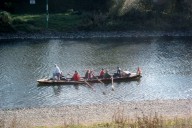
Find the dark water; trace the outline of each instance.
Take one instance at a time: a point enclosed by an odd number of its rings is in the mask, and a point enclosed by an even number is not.
[[[73,39],[57,39],[15,40],[0,40],[0,109],[14,108],[55,106],[59,106],[77,104],[90,104],[94,103],[98,104],[102,103],[123,102],[141,100],[168,99],[192,99],[192,46],[190,37],[186,37],[162,37],[112,38]],[[72,73],[77,69],[81,75],[84,75],[85,69],[90,68],[95,70],[95,74],[98,74],[101,68],[107,68],[112,74],[118,65],[123,69],[135,72],[138,66],[142,68],[143,74],[141,81],[114,83],[115,91],[111,91],[111,84],[105,85],[99,84],[93,84],[93,88],[95,88],[96,92],[83,85],[77,86],[73,85],[55,86],[49,86],[39,87],[36,81],[38,79],[52,76],[52,70],[55,63],[57,63],[65,74]],[[107,95],[102,95],[104,91]]]

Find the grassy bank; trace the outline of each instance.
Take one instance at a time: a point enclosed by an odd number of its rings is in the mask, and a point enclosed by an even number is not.
[[[114,17],[108,14],[101,13],[97,13],[83,12],[83,13],[72,11],[74,10],[69,10],[68,12],[62,13],[53,14],[49,14],[49,19],[47,23],[46,17],[47,18],[46,14],[33,14],[35,15],[29,14],[15,14],[13,15],[9,14],[10,19],[10,22],[3,26],[0,30],[2,32],[31,32],[54,31],[64,32],[77,31],[118,31],[141,30],[163,30],[167,31],[178,30],[190,30],[192,27],[192,23],[190,19],[185,16],[177,15],[173,15],[163,14],[160,16],[153,15],[152,12],[147,12],[140,14],[135,14],[130,12],[129,14],[122,16],[116,16]]]
[[[122,103],[103,104],[81,105],[72,105],[60,107],[30,108],[7,110],[0,110],[0,128],[20,128],[18,127],[27,128],[67,128],[65,127],[72,128],[130,128],[163,128],[165,127],[170,128],[188,128],[192,127],[192,118],[191,109],[192,100],[186,99],[188,100],[165,100],[145,101]]]
[[[168,1],[162,0],[112,0],[105,1],[99,0],[84,0],[82,3],[77,0],[70,0],[72,1],[62,0],[55,1],[53,0],[49,0],[49,17],[48,30],[46,23],[46,11],[45,9],[46,1],[37,1],[36,4],[29,4],[29,1],[22,1],[24,2],[14,1],[7,2],[5,1],[0,2],[0,6],[2,11],[4,10],[10,12],[9,21],[5,20],[5,15],[0,13],[0,32],[11,32],[15,31],[34,32],[42,31],[46,30],[51,31],[63,31],[61,32],[70,31],[117,31],[140,30],[164,30],[168,31],[179,30],[192,30],[192,2],[189,0],[172,0]]]
[[[46,17],[48,17],[44,14],[41,14],[37,15],[13,15],[13,26],[16,31],[34,32],[35,32],[47,30],[58,31],[70,31],[77,30],[77,29],[81,23],[82,22],[81,17],[82,16],[74,15],[70,15],[70,16],[66,14],[51,14],[50,13],[48,22],[46,21]]]
[[[167,119],[157,115],[153,116],[147,116],[143,115],[143,117],[138,117],[134,119],[129,119],[131,118],[126,117],[121,113],[115,113],[117,114],[113,117],[113,121],[108,123],[104,123],[88,125],[83,125],[73,122],[73,119],[71,119],[71,123],[70,124],[66,124],[64,121],[62,126],[32,126],[26,123],[25,124],[21,123],[20,122],[15,116],[12,121],[11,120],[9,124],[6,124],[5,120],[3,119],[0,120],[0,128],[6,128],[4,127],[15,128],[23,127],[30,128],[191,128],[192,126],[192,117],[188,118],[181,118]]]

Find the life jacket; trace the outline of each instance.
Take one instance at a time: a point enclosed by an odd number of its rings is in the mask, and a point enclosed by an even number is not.
[[[80,79],[80,75],[78,74],[74,74],[73,77],[74,82],[75,81],[79,81]]]
[[[138,67],[137,72],[138,75],[141,75],[142,71],[141,71],[140,67]]]
[[[103,69],[101,72],[100,70],[100,77],[103,77],[105,73]]]

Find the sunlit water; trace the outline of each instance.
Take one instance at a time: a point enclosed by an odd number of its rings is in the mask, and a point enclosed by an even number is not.
[[[101,38],[79,39],[57,39],[15,40],[1,40],[0,49],[0,108],[3,109],[11,108],[40,107],[51,107],[78,104],[94,104],[132,101],[162,99],[192,99],[192,46],[190,37],[150,37],[138,37],[136,38],[128,37],[126,38]],[[85,72],[85,69],[94,69],[96,75],[98,74],[101,68],[109,69],[110,74],[111,73],[115,72],[116,67],[119,66],[125,70],[136,72],[138,66],[142,68],[143,76],[140,81],[114,83],[115,90],[111,92],[111,84],[105,85],[98,83],[92,85],[96,92],[84,85],[74,86],[76,85],[48,86],[38,86],[37,79],[44,78],[48,78],[52,76],[52,70],[56,62],[68,78],[67,73],[73,73],[76,69],[83,76]]]

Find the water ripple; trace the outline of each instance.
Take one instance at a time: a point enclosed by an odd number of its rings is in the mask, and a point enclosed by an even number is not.
[[[51,32],[47,32],[32,34],[26,34],[21,33],[13,34],[1,34],[0,36],[0,40],[11,39],[32,39],[69,39],[80,39],[89,38],[87,39],[94,38],[121,38],[125,37],[132,38],[150,37],[154,38],[154,37],[158,38],[163,37],[163,38],[176,37],[188,37],[192,36],[192,32],[190,31],[183,32],[179,31],[171,32],[152,31],[154,32],[148,31],[130,31],[126,32],[118,31],[115,31],[111,32],[76,32],[72,33],[72,32],[67,33]]]
[[[97,35],[92,34],[90,39],[52,39],[30,40],[12,40],[0,45],[0,55],[1,59],[0,64],[0,83],[2,84],[0,87],[0,108],[35,107],[54,106],[58,106],[74,104],[89,104],[93,103],[97,104],[102,103],[124,102],[136,100],[170,99],[190,98],[192,97],[191,93],[192,59],[191,39],[179,37],[164,38],[156,36],[152,38],[147,38],[154,35],[152,33],[146,37],[139,37],[139,34],[134,33],[135,38],[95,38]],[[114,83],[115,89],[113,92],[111,89],[111,84],[105,85],[98,83],[92,85],[96,92],[84,85],[74,86],[76,85],[66,85],[58,86],[54,85],[50,86],[38,86],[36,80],[42,78],[52,76],[52,70],[56,62],[65,74],[72,73],[77,69],[82,77],[85,73],[85,69],[94,69],[96,76],[102,68],[108,69],[111,74],[115,72],[117,66],[120,66],[124,70],[135,72],[140,65],[143,73],[143,76],[140,81],[125,82],[119,83]],[[146,34],[144,32],[141,36]],[[129,34],[125,36],[130,36]],[[105,36],[110,36],[106,34]]]

